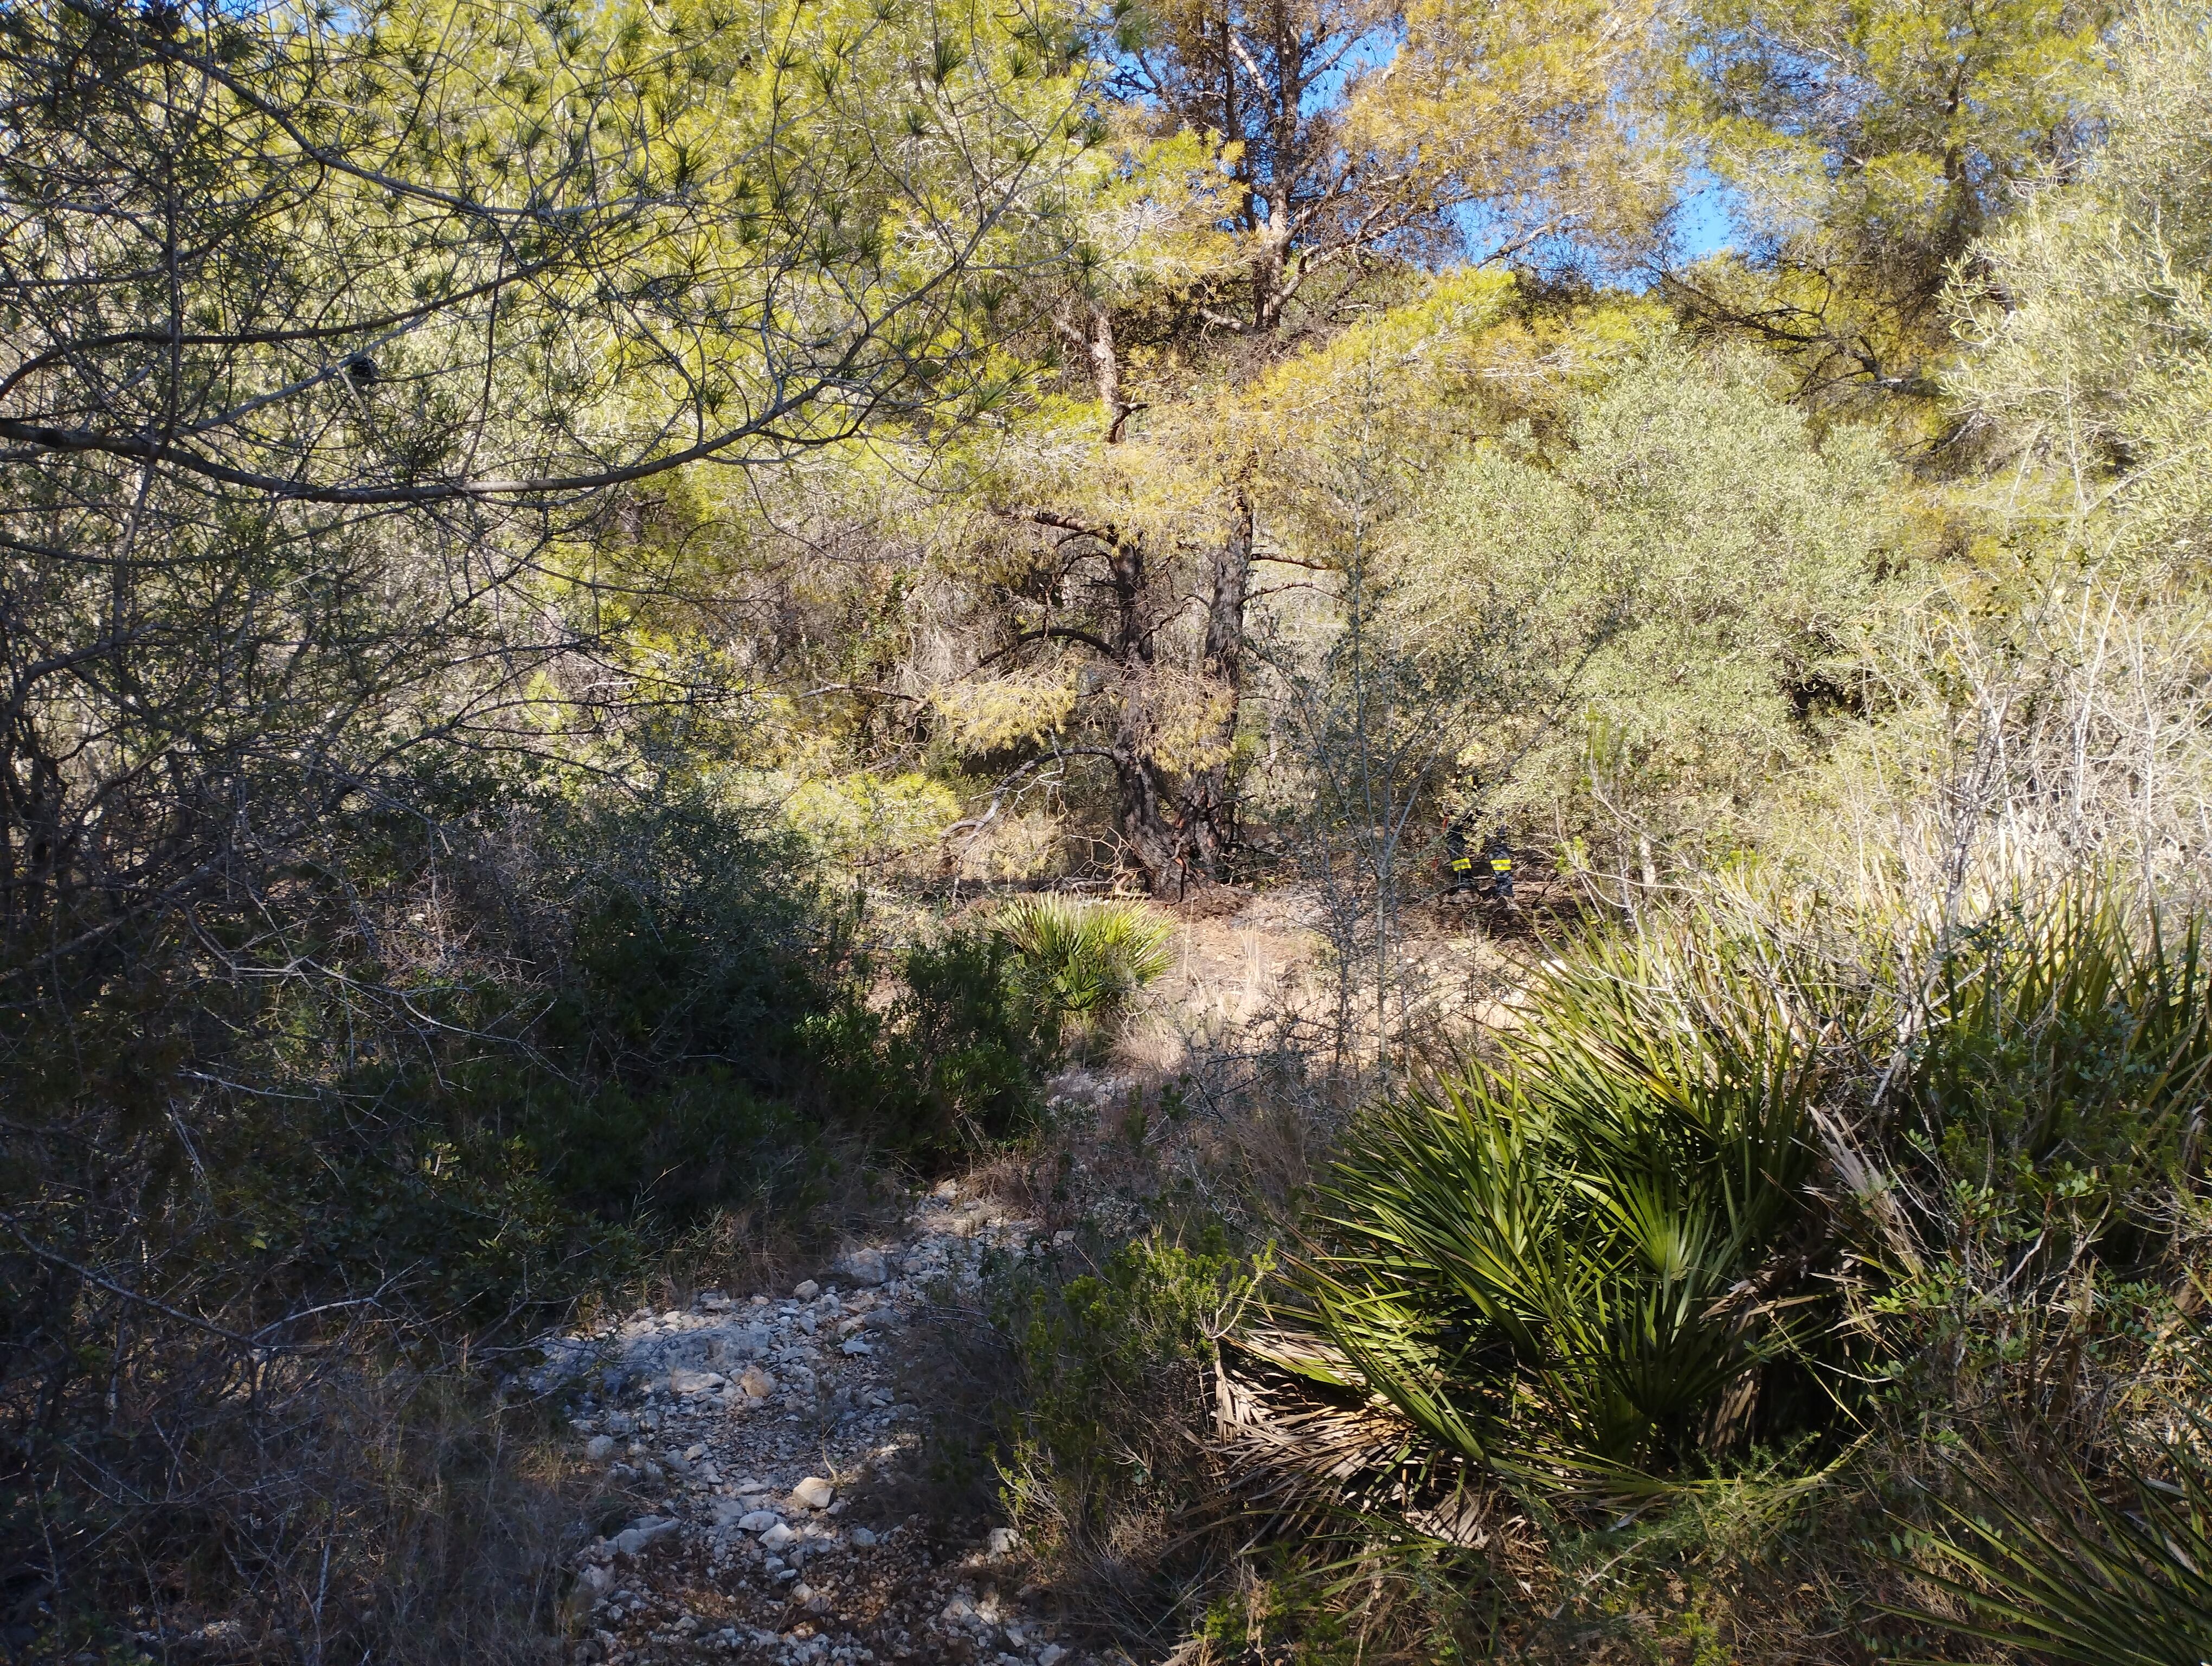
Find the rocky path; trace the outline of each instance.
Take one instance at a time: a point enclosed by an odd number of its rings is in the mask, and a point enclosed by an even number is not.
[[[798,1663],[948,1662],[1002,1666],[1085,1666],[1023,1608],[1022,1557],[1009,1529],[992,1529],[975,1545],[947,1547],[895,1500],[913,1495],[925,1410],[902,1397],[901,1372],[933,1310],[976,1291],[985,1251],[1026,1248],[1038,1230],[947,1185],[920,1202],[899,1241],[858,1250],[782,1298],[703,1296],[688,1310],[639,1313],[593,1334],[553,1340],[538,1388],[566,1388],[577,1411],[573,1427],[585,1458],[651,1508],[586,1550],[575,1595],[586,1609],[580,1658],[603,1666],[722,1660]]]

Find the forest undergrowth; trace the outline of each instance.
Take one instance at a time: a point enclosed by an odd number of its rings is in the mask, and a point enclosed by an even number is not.
[[[2205,1372],[2212,892],[2212,15],[2202,0],[381,0],[363,8],[0,0],[0,1655],[12,1661],[556,1661],[586,1647],[578,1559],[640,1505],[541,1371],[551,1341],[712,1292],[786,1296],[949,1178],[998,1197],[1011,1243],[963,1316],[962,1498],[995,1497],[1036,1606],[1097,1662],[2055,1660],[2203,1666],[2212,1525]],[[795,1666],[830,1647],[797,1627],[746,1646]]]

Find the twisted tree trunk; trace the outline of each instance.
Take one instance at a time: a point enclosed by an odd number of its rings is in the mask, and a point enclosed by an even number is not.
[[[1233,751],[1241,714],[1246,611],[1255,530],[1254,509],[1249,492],[1240,485],[1233,490],[1229,529],[1212,551],[1209,605],[1201,663],[1202,676],[1217,690],[1222,702],[1205,744],[1217,759],[1194,775],[1188,792],[1183,819],[1194,861],[1206,876],[1218,881],[1225,878],[1226,860],[1237,839],[1232,778]]]

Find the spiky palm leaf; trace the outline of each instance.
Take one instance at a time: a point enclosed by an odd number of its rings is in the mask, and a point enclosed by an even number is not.
[[[2170,1455],[2178,1481],[2161,1485],[2137,1468],[2124,1474],[2125,1508],[2100,1499],[2082,1476],[2068,1468],[2057,1477],[2033,1475],[2019,1465],[2004,1466],[2013,1494],[2029,1502],[1990,1495],[1978,1514],[1948,1506],[1951,1531],[1931,1547],[1951,1572],[1923,1576],[1959,1599],[1976,1618],[1968,1623],[1923,1610],[1889,1610],[1973,1638],[2017,1646],[2083,1666],[2198,1666],[2212,1658],[2212,1493],[2197,1457],[2179,1449]]]
[[[1309,1262],[1305,1288],[1321,1324],[1373,1387],[1431,1437],[1474,1458],[1563,1485],[1638,1491],[1699,1446],[1732,1438],[1762,1369],[1793,1345],[1789,1306],[1808,1296],[1789,1238],[1807,1222],[1809,1117],[1821,1073],[1815,1040],[1758,972],[1711,945],[1650,937],[1597,941],[1574,964],[1558,964],[1531,988],[1531,1018],[1496,1067],[1479,1067],[1376,1113],[1328,1190],[1324,1219],[1334,1248]]]
[[[1059,1018],[1095,1025],[1120,1011],[1133,994],[1164,974],[1174,963],[1171,927],[1141,905],[1112,901],[1089,901],[1046,895],[1017,899],[1000,911],[994,928],[1013,952],[1015,982],[1036,1010]]]

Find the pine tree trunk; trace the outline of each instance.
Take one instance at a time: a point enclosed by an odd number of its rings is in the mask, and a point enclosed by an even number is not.
[[[1227,856],[1236,840],[1235,808],[1230,757],[1240,720],[1245,636],[1245,616],[1255,530],[1254,510],[1249,493],[1241,485],[1233,492],[1230,526],[1212,553],[1209,607],[1201,670],[1223,698],[1223,708],[1206,742],[1220,758],[1197,775],[1191,784],[1184,818],[1194,861],[1206,876],[1218,881],[1225,879]]]
[[[1155,727],[1148,698],[1156,651],[1147,555],[1140,537],[1117,533],[1107,545],[1108,569],[1115,609],[1114,646],[1121,675],[1121,711],[1111,753],[1117,780],[1116,828],[1154,896],[1179,897],[1185,887],[1188,865],[1185,858],[1183,830],[1176,818],[1171,792],[1152,750]]]

